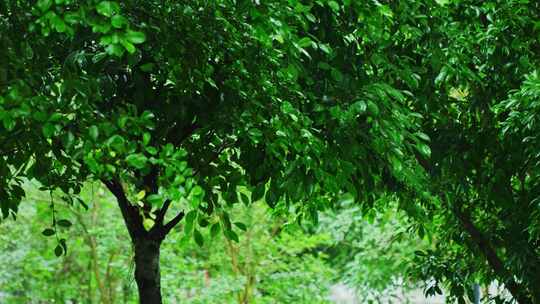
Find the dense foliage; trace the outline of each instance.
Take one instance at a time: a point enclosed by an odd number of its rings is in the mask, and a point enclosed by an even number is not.
[[[540,217],[538,131],[540,84],[537,68],[539,63],[540,3],[528,0],[308,1],[192,1],[8,0],[0,3],[0,161],[0,207],[3,217],[16,217],[27,180],[35,181],[51,198],[52,221],[42,234],[56,237],[55,254],[67,256],[69,241],[57,232],[73,223],[57,214],[53,196],[61,197],[70,205],[89,205],[80,195],[83,184],[99,181],[115,196],[135,252],[135,278],[142,303],[160,303],[160,245],[175,226],[181,230],[181,244],[210,242],[200,232],[207,230],[234,243],[249,237],[249,229],[266,229],[270,222],[245,223],[232,218],[231,209],[237,204],[252,205],[264,199],[275,215],[293,219],[300,225],[317,225],[319,211],[355,204],[344,216],[356,222],[365,216],[382,219],[391,226],[404,223],[424,241],[410,241],[422,247],[408,275],[427,281],[426,294],[436,294],[446,290],[461,303],[471,297],[470,284],[498,282],[521,304],[540,302]],[[343,248],[327,248],[342,269],[351,269],[346,260],[370,248],[363,245],[339,263]],[[395,247],[396,259],[411,253]],[[397,280],[383,271],[381,281]],[[348,225],[352,235],[361,233],[357,226]],[[362,280],[357,268],[349,280]],[[369,287],[384,291],[386,284],[374,284]],[[381,206],[375,202],[390,197],[390,201]],[[393,267],[390,262],[378,267]]]
[[[424,253],[418,263],[428,263],[421,271],[426,280],[434,279],[433,290],[442,282],[446,283],[453,295],[459,298],[472,289],[466,287],[476,281],[489,282],[495,279],[503,283],[518,303],[537,303],[540,299],[540,239],[537,232],[539,205],[538,155],[534,145],[535,120],[538,113],[534,105],[539,93],[537,73],[540,45],[538,38],[540,4],[536,1],[449,1],[447,10],[440,10],[440,22],[433,27],[438,43],[435,48],[427,48],[420,59],[425,81],[422,85],[424,94],[414,108],[425,117],[423,128],[431,139],[432,157],[423,163],[431,178],[432,192],[437,198],[423,207],[433,220],[428,224],[439,236],[434,248]]]

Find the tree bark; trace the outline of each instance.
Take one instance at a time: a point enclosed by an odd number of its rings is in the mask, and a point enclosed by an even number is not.
[[[135,243],[135,279],[137,284],[140,302],[142,304],[161,304],[162,302],[160,283],[160,268],[159,264],[160,252],[160,241],[153,239],[144,237],[136,240]]]

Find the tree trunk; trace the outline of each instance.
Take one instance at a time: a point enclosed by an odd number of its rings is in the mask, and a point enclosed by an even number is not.
[[[154,226],[148,231],[144,228],[139,208],[135,204],[131,204],[126,196],[122,184],[117,180],[101,180],[116,198],[133,245],[135,253],[135,279],[138,287],[139,301],[142,304],[161,304],[162,302],[160,283],[160,265],[159,267],[160,247],[161,243],[169,232],[184,218],[184,211],[179,212],[168,223],[164,223],[165,215],[172,201],[167,199],[163,204],[162,208],[155,213],[156,217]],[[147,182],[151,185],[155,185],[155,182]],[[157,192],[156,188],[153,192]]]
[[[160,241],[144,237],[135,240],[135,278],[138,288],[139,298],[141,304],[161,304],[162,302],[160,283],[160,269],[159,265],[160,249]]]

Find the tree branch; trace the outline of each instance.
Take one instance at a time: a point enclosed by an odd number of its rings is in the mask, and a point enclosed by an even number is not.
[[[164,237],[180,222],[183,218],[185,214],[183,211],[181,211],[170,221],[162,227],[162,231],[161,232],[163,237]]]
[[[158,192],[158,183],[159,169],[156,165],[152,165],[150,172],[142,177],[144,185],[149,189],[144,189],[150,193],[154,194]]]
[[[474,224],[468,215],[461,210],[460,204],[454,208],[453,207],[454,213],[462,225],[469,234],[484,256],[487,260],[490,266],[498,276],[502,279],[504,284],[515,300],[520,304],[532,304],[533,302],[525,292],[525,288],[517,283],[510,272],[506,268],[489,241],[485,236]]]
[[[162,207],[157,211],[156,216],[156,224],[161,226],[162,225],[163,225],[165,215],[172,201],[170,199],[166,199]]]
[[[125,223],[129,233],[133,241],[146,233],[142,224],[142,220],[138,212],[134,206],[132,206],[126,196],[121,184],[118,180],[113,179],[109,180],[101,179],[103,183],[116,198],[123,217]]]

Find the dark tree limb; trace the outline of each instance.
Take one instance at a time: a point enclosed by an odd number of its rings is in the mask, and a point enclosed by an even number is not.
[[[103,179],[101,180],[109,190],[116,198],[123,217],[125,223],[131,238],[134,241],[142,236],[144,236],[146,232],[142,224],[142,220],[140,216],[136,207],[132,206],[126,196],[121,184],[118,180],[114,179],[108,180]]]
[[[156,216],[156,225],[158,225],[162,226],[163,224],[165,215],[172,202],[170,199],[166,199],[162,207],[157,211]]]
[[[163,237],[167,235],[183,218],[185,214],[183,211],[181,211],[170,221],[162,227],[161,232],[163,235]]]
[[[487,259],[488,263],[495,273],[502,279],[505,286],[519,304],[533,304],[532,299],[527,294],[526,289],[515,281],[511,272],[507,270],[504,264],[487,238],[474,224],[470,218],[469,215],[462,211],[460,206],[456,206],[453,210],[459,221],[471,237],[473,241],[478,247],[483,255]]]
[[[144,185],[149,189],[145,189],[150,193],[154,194],[158,193],[158,188],[159,188],[158,184],[159,168],[155,165],[154,164],[151,168],[150,172],[142,177]]]
[[[165,216],[172,202],[169,198],[164,203],[161,209],[158,210],[156,214],[155,224],[153,228],[149,232],[149,237],[159,241],[163,240],[167,235],[183,218],[185,214],[181,211],[171,220],[168,223],[164,224]]]

